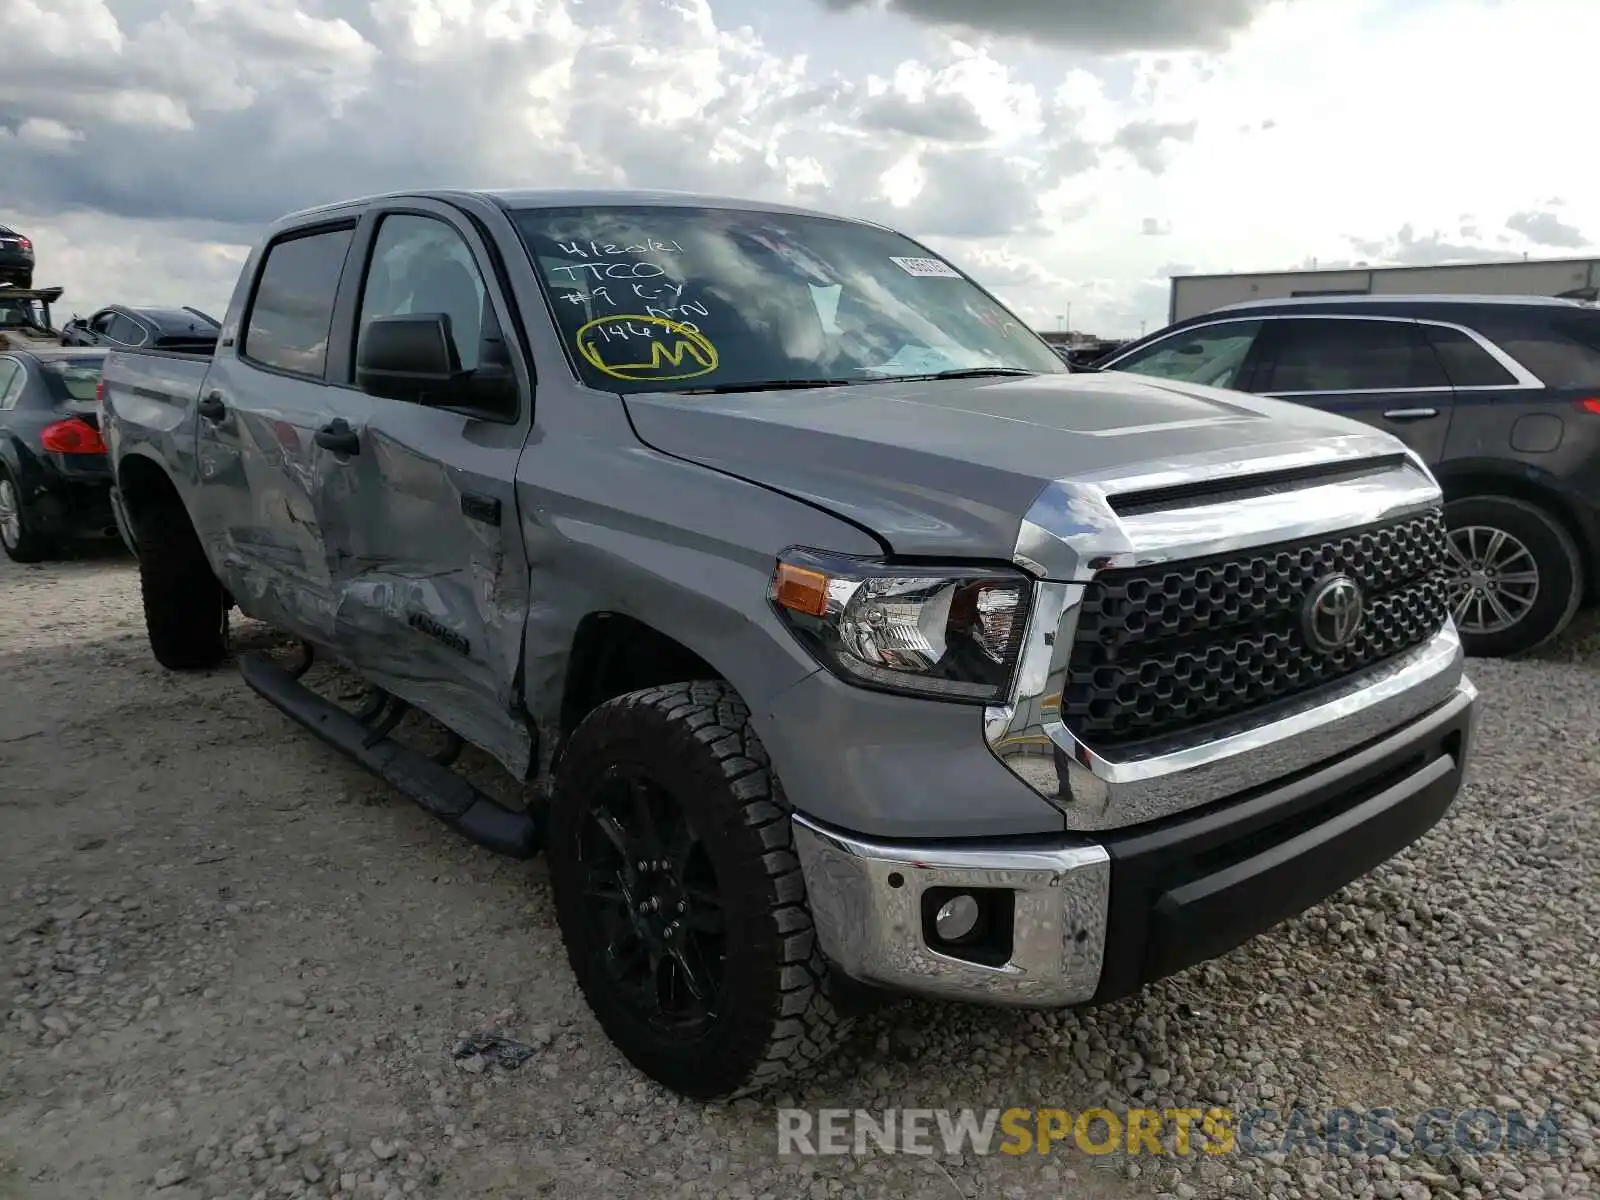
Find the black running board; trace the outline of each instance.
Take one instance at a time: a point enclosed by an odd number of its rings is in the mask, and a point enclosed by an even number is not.
[[[259,654],[239,655],[240,672],[248,686],[331,746],[358,762],[472,841],[492,851],[518,858],[531,858],[539,851],[540,828],[533,813],[505,808],[450,769],[422,753],[386,737],[372,738],[373,730],[350,713],[303,686],[292,673]]]

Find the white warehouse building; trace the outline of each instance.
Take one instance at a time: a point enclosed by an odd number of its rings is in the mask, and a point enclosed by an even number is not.
[[[1348,294],[1414,294],[1543,295],[1593,301],[1600,297],[1600,258],[1528,260],[1435,266],[1302,270],[1266,273],[1172,276],[1168,322],[1194,317],[1227,305],[1262,299]]]

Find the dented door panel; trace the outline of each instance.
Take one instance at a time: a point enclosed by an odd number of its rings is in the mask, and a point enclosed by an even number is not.
[[[341,497],[353,484],[354,459],[343,459],[315,444],[315,432],[338,415],[360,419],[345,394],[312,381],[287,378],[234,360],[218,363],[205,383],[206,395],[215,395],[225,408],[221,420],[199,419],[197,446],[198,513],[206,515],[200,532],[221,579],[245,614],[314,641],[332,636],[335,593],[331,545],[341,540],[340,522],[345,519]]]
[[[528,602],[528,566],[520,532],[513,482],[525,427],[478,420],[454,412],[380,398],[361,397],[367,409],[357,472],[349,478],[328,476],[322,507],[339,512],[340,529],[333,545],[335,597],[331,631],[334,643],[372,682],[436,718],[501,761],[517,777],[527,773],[532,744],[518,698],[518,674]]]

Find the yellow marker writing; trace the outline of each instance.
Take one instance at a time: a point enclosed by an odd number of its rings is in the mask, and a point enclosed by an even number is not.
[[[696,378],[716,370],[719,359],[714,344],[694,327],[659,316],[624,314],[592,319],[576,331],[575,341],[578,351],[595,369],[611,377],[627,380],[670,381]],[[610,341],[601,333],[605,326],[642,325],[648,327],[644,337],[649,351],[635,338],[625,338],[620,345]],[[630,361],[614,361],[620,356],[626,356]],[[639,355],[646,355],[645,361],[636,360]]]

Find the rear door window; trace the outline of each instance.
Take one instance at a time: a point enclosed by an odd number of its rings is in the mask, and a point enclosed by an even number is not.
[[[1296,318],[1273,322],[1272,346],[1251,390],[1277,395],[1357,391],[1386,391],[1450,387],[1438,358],[1424,340],[1416,322],[1333,318]]]
[[[1510,369],[1498,361],[1473,338],[1460,330],[1437,326],[1423,325],[1423,335],[1437,356],[1451,384],[1456,388],[1477,387],[1505,387],[1514,385],[1519,381]]]
[[[1110,364],[1109,369],[1153,377],[1225,388],[1236,386],[1241,368],[1261,328],[1260,320],[1241,320],[1207,325],[1169,336]]]
[[[335,299],[353,234],[353,225],[291,236],[276,242],[268,249],[251,302],[241,355],[259,366],[299,375],[320,378],[324,373]]]

